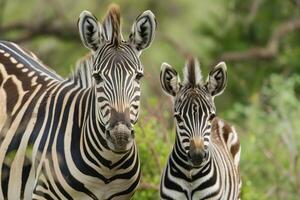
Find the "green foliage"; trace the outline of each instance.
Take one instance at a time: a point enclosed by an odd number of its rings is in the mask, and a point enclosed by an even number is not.
[[[241,169],[243,180],[243,199],[259,200],[264,199],[298,199],[299,195],[300,173],[300,163],[298,159],[300,146],[300,127],[299,120],[300,116],[299,95],[296,91],[300,89],[300,75],[285,78],[278,75],[272,75],[262,89],[258,96],[252,100],[252,104],[245,106],[237,104],[234,109],[227,113],[227,117],[239,124],[240,128],[239,134],[241,138],[242,151],[241,158]]]
[[[163,133],[164,125],[159,123],[156,118],[151,117],[144,121],[140,121],[136,126],[136,141],[138,145],[140,158],[141,159],[142,177],[141,184],[142,188],[135,194],[134,199],[159,199],[158,189],[160,181],[160,177],[167,161],[168,156],[171,151],[173,144],[173,139],[166,140],[163,134],[169,134],[174,135],[174,133],[172,134],[172,130],[169,130],[168,133]],[[147,118],[147,114],[145,112],[142,117]]]

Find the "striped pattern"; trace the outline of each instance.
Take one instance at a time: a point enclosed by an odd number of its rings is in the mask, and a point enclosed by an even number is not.
[[[215,67],[212,71],[206,83],[202,80],[202,78],[198,62],[194,59],[190,58],[186,65],[184,73],[184,80],[181,84],[175,70],[169,65],[163,63],[161,75],[161,81],[163,89],[174,98],[174,113],[176,128],[176,140],[161,179],[160,192],[161,199],[185,199],[189,200],[208,199],[222,199],[235,200],[239,198],[241,183],[239,173],[239,168],[240,148],[238,136],[234,128],[215,116],[216,111],[213,99],[215,95],[219,95],[224,89],[226,84],[226,68],[223,63]]]
[[[142,50],[149,47],[154,37],[154,32],[156,25],[155,18],[151,11],[145,11],[135,21],[128,41],[124,41],[121,34],[120,15],[118,6],[112,5],[102,25],[89,11],[83,11],[80,16],[78,22],[79,33],[83,43],[91,51],[90,56],[78,62],[76,72],[66,80],[47,69],[33,54],[26,52],[16,45],[8,42],[0,42],[0,112],[4,113],[0,117],[0,178],[0,199],[129,199],[134,193],[138,186],[140,179],[140,165],[135,142],[134,124],[138,120],[140,96],[140,80],[143,75],[143,68],[139,59]]]
[[[3,114],[0,119],[1,136],[0,151],[1,181],[0,186],[0,199],[94,199],[128,199],[138,185],[140,177],[140,167],[135,144],[128,152],[121,154],[113,153],[106,144],[105,127],[94,120],[98,118],[96,104],[96,93],[94,87],[85,87],[75,78],[64,80],[50,71],[42,64],[15,44],[6,42],[0,42],[0,101]]]
[[[84,88],[88,88],[93,86],[92,68],[93,64],[93,58],[91,54],[89,54],[84,57],[78,60],[75,65],[75,70],[69,78],[72,79],[80,85],[80,87]]]
[[[130,118],[133,125],[136,121],[139,113],[140,90],[140,86],[139,81],[143,73],[143,69],[141,64],[139,60],[132,50],[130,46],[126,44],[120,45],[116,51],[113,47],[112,49],[113,44],[109,44],[101,49],[98,56],[94,62],[99,64],[94,66],[93,73],[96,74],[100,74],[99,80],[98,80],[96,85],[97,95],[101,120],[103,124],[107,124],[107,123],[110,118],[110,112],[107,111],[112,107],[116,108],[116,110],[120,112],[124,112],[129,107]],[[101,61],[104,57],[106,59]],[[112,67],[106,67],[108,66],[114,66]]]
[[[134,137],[134,126],[139,116],[140,86],[139,81],[143,74],[143,69],[139,59],[141,51],[136,49],[136,44],[132,41],[117,40],[116,37],[121,37],[119,9],[112,5],[102,25],[89,11],[82,11],[78,23],[79,33],[84,45],[91,50],[91,54],[77,63],[77,69],[68,79],[64,79],[47,69],[34,55],[23,50],[15,44],[8,42],[0,42],[0,112],[4,113],[0,117],[0,199],[115,199],[122,200],[129,199],[134,193],[138,186],[140,179],[140,164]],[[147,20],[143,27],[155,27],[154,16],[149,10],[140,15]],[[154,37],[140,32],[134,34],[145,39],[144,37],[151,38],[144,48],[149,46]],[[134,27],[140,21],[138,17]],[[101,30],[105,30],[105,36]]]

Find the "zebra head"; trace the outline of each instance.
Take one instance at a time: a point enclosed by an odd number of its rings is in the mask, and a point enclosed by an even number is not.
[[[216,115],[216,111],[214,103],[214,97],[221,94],[225,89],[227,82],[227,77],[226,66],[224,62],[219,63],[210,73],[206,81],[203,81],[198,61],[194,58],[189,58],[184,69],[184,81],[181,83],[176,71],[176,70],[166,63],[162,63],[160,78],[162,87],[165,92],[173,98],[174,106],[174,115],[176,126],[176,144],[181,153],[190,164],[193,167],[200,167],[209,156],[210,139],[211,131],[211,123]]]
[[[134,142],[134,131],[133,126],[136,122],[139,114],[140,96],[140,80],[143,75],[143,67],[139,58],[142,50],[149,47],[154,38],[154,34],[156,26],[155,18],[152,12],[148,10],[139,15],[133,25],[131,33],[128,40],[124,40],[121,33],[120,16],[119,8],[114,5],[109,10],[102,24],[88,11],[83,11],[79,17],[78,26],[81,39],[84,45],[91,50],[93,63],[92,66],[92,74],[94,82],[97,110],[97,117],[100,122],[105,128],[105,137],[109,148],[115,152],[124,152],[130,149]]]

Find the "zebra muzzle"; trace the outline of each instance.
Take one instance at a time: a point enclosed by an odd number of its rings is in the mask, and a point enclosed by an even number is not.
[[[191,163],[193,167],[199,167],[202,163],[204,159],[205,155],[204,144],[202,139],[200,138],[194,138],[190,140],[190,149],[188,153],[188,158]]]
[[[132,146],[134,138],[134,131],[124,124],[123,123],[119,123],[111,129],[107,131],[106,136],[107,134],[107,143],[111,150],[117,152],[124,152],[129,150]]]
[[[202,163],[205,156],[205,153],[202,151],[189,151],[188,153],[188,157],[193,167],[200,167],[200,166]]]

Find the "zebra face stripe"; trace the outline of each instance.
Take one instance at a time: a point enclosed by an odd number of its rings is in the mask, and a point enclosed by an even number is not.
[[[118,112],[122,113],[127,109],[129,109],[130,119],[130,123],[133,124],[137,121],[138,113],[139,115],[140,85],[139,80],[143,73],[143,69],[138,59],[134,54],[131,48],[125,44],[117,49],[111,48],[109,45],[103,48],[99,53],[94,64],[95,89],[96,89],[97,102],[98,110],[102,124],[108,129],[110,117],[110,110],[114,109]]]
[[[95,85],[96,101],[99,121],[105,126],[108,131],[107,133],[108,145],[115,150],[117,149],[121,151],[124,149],[128,150],[132,145],[134,137],[133,126],[136,122],[139,116],[140,94],[140,83],[139,81],[143,74],[143,69],[141,64],[131,47],[124,43],[117,48],[114,48],[109,44],[103,47],[95,59],[93,73]]]
[[[179,142],[187,155],[192,151],[199,151],[204,155],[208,149],[210,141],[211,124],[212,116],[214,116],[215,110],[214,105],[211,98],[207,92],[205,88],[199,86],[198,88],[182,87],[175,100],[174,105],[175,113],[174,115],[176,123],[177,137],[180,142]],[[194,143],[201,143],[202,145],[195,146]]]

